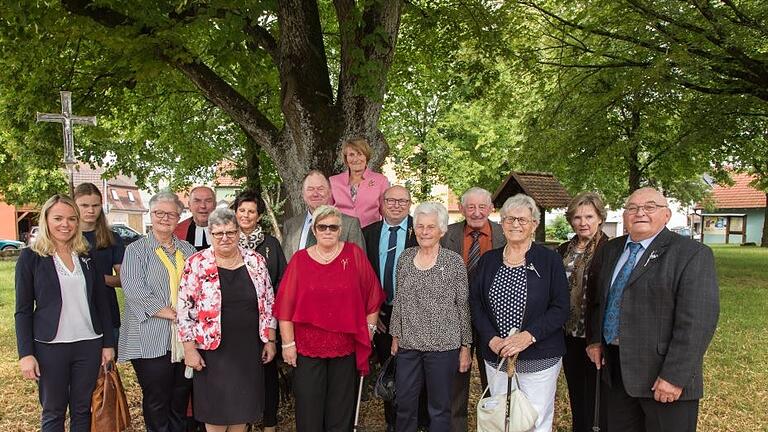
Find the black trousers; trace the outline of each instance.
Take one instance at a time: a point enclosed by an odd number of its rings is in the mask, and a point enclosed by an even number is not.
[[[626,393],[621,375],[621,370],[619,350],[617,346],[609,345],[606,349],[606,362],[609,366],[610,374],[610,383],[603,380],[601,390],[605,394],[607,427],[608,431],[636,432],[696,432],[699,400],[680,400],[670,403],[660,403],[651,398],[639,398],[631,397]]]
[[[430,419],[429,432],[449,432],[451,428],[451,401],[453,382],[458,366],[459,349],[439,352],[430,352],[401,349],[397,354],[396,360],[397,364],[395,378],[397,410],[397,419],[396,428],[398,432],[415,432],[417,428],[418,399],[422,387],[426,382],[428,402],[428,411]]]
[[[596,381],[597,369],[586,354],[586,339],[565,335],[566,353],[563,359],[563,367],[566,378],[572,415],[572,432],[591,432],[593,427],[596,390]],[[605,405],[601,404],[599,425],[602,431],[607,431],[605,420]]]
[[[35,342],[35,355],[40,369],[39,390],[39,397],[42,408],[41,431],[46,432],[63,432],[67,408],[70,412],[70,432],[86,432],[90,431],[91,411],[91,396],[98,376],[101,360],[102,338],[97,339],[68,343],[45,343]]]
[[[351,355],[335,358],[315,358],[298,355],[297,366],[294,371],[295,416],[297,432],[350,432],[353,426],[355,405],[357,398],[357,375],[355,355]]]
[[[263,421],[263,426],[268,427],[273,427],[277,425],[277,416],[279,405],[279,384],[277,364],[278,360],[275,358],[264,366],[265,398],[265,403]]]
[[[373,339],[375,352],[380,365],[382,365],[391,355],[392,336],[388,333],[375,332]],[[429,417],[427,409],[427,403],[426,386],[422,386],[422,391],[419,397],[418,422],[419,428],[428,428],[429,424]],[[390,429],[394,429],[396,422],[396,409],[394,401],[383,401],[386,424]],[[392,305],[382,304],[380,311],[380,317],[388,331],[391,318],[392,309]]]
[[[463,373],[457,371],[453,384],[453,396],[451,406],[451,432],[466,432],[468,429],[468,403],[470,390],[471,368],[467,372]],[[481,380],[481,385],[484,390],[488,383],[484,364],[484,359],[482,359],[481,350],[477,349],[474,344],[472,347],[476,361],[472,364],[477,365]],[[473,325],[473,341],[478,341],[479,337]]]
[[[148,359],[135,359],[131,361],[139,383],[142,389],[142,406],[146,432],[184,432],[186,428],[186,414],[193,380],[184,378],[184,362],[170,363],[170,353],[160,357]]]

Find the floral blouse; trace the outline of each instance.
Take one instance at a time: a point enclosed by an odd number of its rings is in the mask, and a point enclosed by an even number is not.
[[[199,349],[215,350],[221,342],[221,295],[218,269],[212,247],[195,254],[188,258],[181,278],[177,308],[177,320],[179,336],[182,342],[194,341]],[[239,248],[246,267],[257,293],[259,314],[259,336],[264,343],[268,342],[269,330],[276,328],[276,321],[273,317],[272,312],[274,301],[274,294],[264,258],[259,254],[251,250]]]

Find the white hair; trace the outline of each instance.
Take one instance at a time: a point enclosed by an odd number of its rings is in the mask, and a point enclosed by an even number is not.
[[[420,204],[415,208],[413,216],[415,224],[419,216],[424,215],[434,215],[437,217],[438,227],[442,233],[447,232],[448,222],[448,211],[442,204],[434,202],[425,202]]]
[[[534,222],[538,222],[540,219],[540,211],[534,200],[530,196],[520,193],[518,193],[505,201],[500,211],[501,216],[504,217],[508,216],[513,209],[522,208],[526,208],[530,210]]]
[[[484,198],[487,203],[492,204],[492,197],[491,193],[487,190],[483,188],[477,187],[472,187],[464,192],[460,199],[461,206],[465,206],[468,198],[473,195],[478,195]]]

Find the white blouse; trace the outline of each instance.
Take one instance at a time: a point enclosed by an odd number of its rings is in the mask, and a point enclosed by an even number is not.
[[[99,338],[102,334],[96,334],[93,328],[87,296],[87,290],[85,278],[78,255],[73,252],[72,257],[74,264],[74,268],[71,272],[57,254],[53,257],[60,285],[62,304],[57,333],[51,343],[68,343]]]

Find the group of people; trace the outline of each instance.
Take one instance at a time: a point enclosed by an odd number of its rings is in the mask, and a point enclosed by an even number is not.
[[[702,395],[702,358],[715,329],[719,310],[717,285],[711,249],[666,230],[670,212],[663,194],[649,188],[636,190],[624,206],[625,236],[610,240],[601,230],[607,212],[599,195],[587,191],[576,196],[565,213],[576,235],[555,251],[533,241],[541,216],[536,201],[521,193],[508,199],[500,209],[500,224],[488,219],[494,209],[489,191],[472,187],[462,195],[459,207],[465,221],[450,224],[445,206],[427,201],[412,209],[409,191],[368,168],[372,150],[364,139],[352,139],[341,147],[347,171],[327,179],[320,171],[309,171],[301,185],[306,212],[285,221],[280,242],[258,224],[266,206],[257,194],[244,190],[230,208],[216,208],[214,191],[206,187],[192,188],[188,199],[193,218],[179,222],[184,207],[175,194],[161,191],[149,200],[152,231],[125,248],[106,224],[97,187],[80,184],[73,199],[57,194],[42,207],[39,239],[21,254],[16,269],[16,330],[22,375],[39,381],[43,431],[62,431],[68,406],[72,431],[89,429],[90,397],[100,366],[114,359],[131,362],[142,390],[143,415],[147,431],[176,432],[186,431],[191,417],[211,431],[245,431],[248,424],[262,422],[266,432],[276,430],[279,395],[277,362],[292,366],[297,431],[351,431],[360,377],[368,374],[372,351],[381,365],[394,355],[396,397],[383,407],[388,431],[466,431],[473,351],[482,382],[494,396],[509,391],[505,365],[514,361],[519,386],[539,415],[532,431],[551,431],[557,378],[564,367],[575,431],[592,431],[596,388],[603,388],[599,424],[604,431],[695,431],[698,403]],[[121,320],[113,287],[122,286],[126,302]]]

